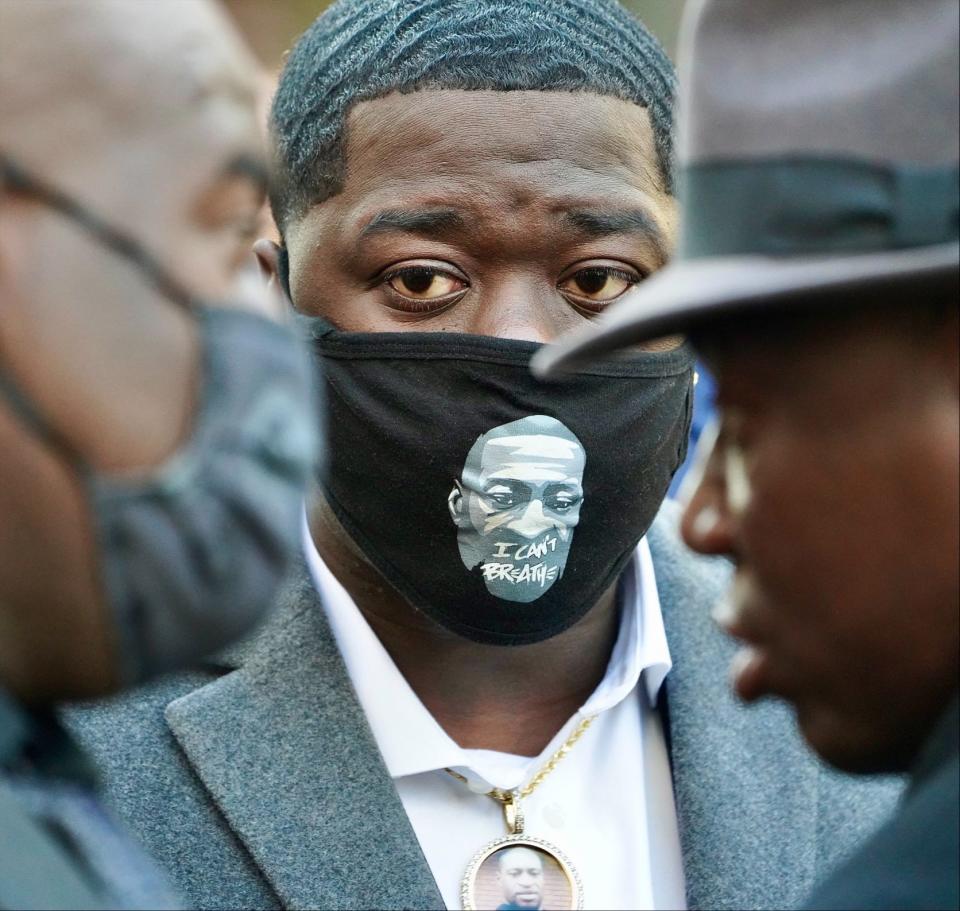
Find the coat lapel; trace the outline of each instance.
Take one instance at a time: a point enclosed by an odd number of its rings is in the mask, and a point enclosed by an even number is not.
[[[443,901],[361,710],[305,565],[301,564],[271,623],[251,643],[227,656],[226,663],[238,669],[168,705],[167,722],[204,786],[285,907],[443,908]],[[743,708],[730,693],[725,678],[735,646],[712,625],[708,607],[724,592],[725,580],[686,553],[676,534],[674,518],[666,508],[649,533],[673,667],[666,681],[672,766],[690,908],[784,907],[797,903],[813,885],[817,856],[818,766],[799,740],[790,711],[776,703]]]
[[[672,764],[689,905],[693,908],[791,907],[800,901],[813,885],[817,859],[818,766],[799,738],[791,712],[782,704],[769,702],[749,707],[738,704],[727,683],[728,667],[736,645],[717,630],[709,617],[709,609],[724,592],[727,575],[704,571],[704,561],[694,559],[679,540],[669,514],[662,515],[649,534],[673,668],[666,681]]]
[[[353,690],[306,567],[301,561],[292,584],[269,626],[240,655],[240,668],[168,705],[167,722],[207,790],[286,908],[440,908],[444,905]]]

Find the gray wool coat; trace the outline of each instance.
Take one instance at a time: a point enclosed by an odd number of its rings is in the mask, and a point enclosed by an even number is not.
[[[192,905],[201,908],[443,909],[441,897],[354,693],[305,564],[301,563],[270,622],[250,642],[198,671],[171,677],[126,697],[72,711],[68,723],[100,764],[109,798]],[[859,781],[834,775],[814,759],[798,737],[791,713],[778,703],[741,707],[730,694],[725,678],[734,645],[715,629],[707,614],[730,577],[726,563],[692,556],[677,538],[675,509],[666,506],[648,534],[674,667],[666,681],[668,732],[689,905],[693,908],[783,908],[800,902],[813,885],[891,812],[900,783]]]

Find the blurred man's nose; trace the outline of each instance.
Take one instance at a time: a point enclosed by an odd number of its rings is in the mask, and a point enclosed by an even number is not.
[[[544,516],[542,500],[534,499],[528,505],[521,516],[509,525],[510,529],[516,532],[525,538],[534,539],[553,524]]]
[[[724,466],[723,446],[714,434],[705,434],[699,443],[691,478],[681,491],[682,497],[686,502],[681,521],[681,534],[687,545],[697,552],[708,555],[734,555],[734,516],[729,508],[726,486],[726,472]]]

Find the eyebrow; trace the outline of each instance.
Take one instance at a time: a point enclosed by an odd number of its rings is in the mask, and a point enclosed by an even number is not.
[[[663,245],[663,236],[658,226],[648,212],[642,209],[635,208],[612,211],[600,211],[586,210],[570,211],[566,213],[566,219],[578,229],[592,238],[600,238],[616,234],[644,234],[659,244]]]
[[[225,166],[222,172],[225,177],[241,177],[249,179],[261,193],[268,189],[269,175],[266,163],[263,159],[252,153],[244,152],[236,155]]]
[[[643,234],[659,246],[663,246],[664,240],[661,230],[648,212],[639,208],[612,211],[600,210],[577,210],[564,212],[565,219],[581,232],[592,238],[600,238],[617,234]],[[389,209],[378,212],[362,229],[360,236],[364,237],[381,232],[400,231],[431,236],[436,236],[465,227],[465,220],[457,210],[449,208],[432,208],[428,209]]]
[[[456,210],[447,208],[413,210],[407,209],[389,209],[378,212],[361,231],[361,237],[381,232],[398,231],[435,236],[454,229],[462,228],[465,224],[463,218]]]

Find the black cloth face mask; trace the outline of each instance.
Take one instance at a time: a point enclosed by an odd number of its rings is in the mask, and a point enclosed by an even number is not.
[[[558,380],[542,381],[530,375],[528,363],[538,344],[448,333],[344,333],[319,320],[313,324],[314,348],[323,371],[328,411],[329,461],[320,483],[330,507],[367,558],[411,604],[449,630],[479,643],[525,645],[555,636],[583,617],[617,578],[650,525],[685,454],[691,417],[693,356],[687,345],[668,352],[644,352],[604,362]]]

